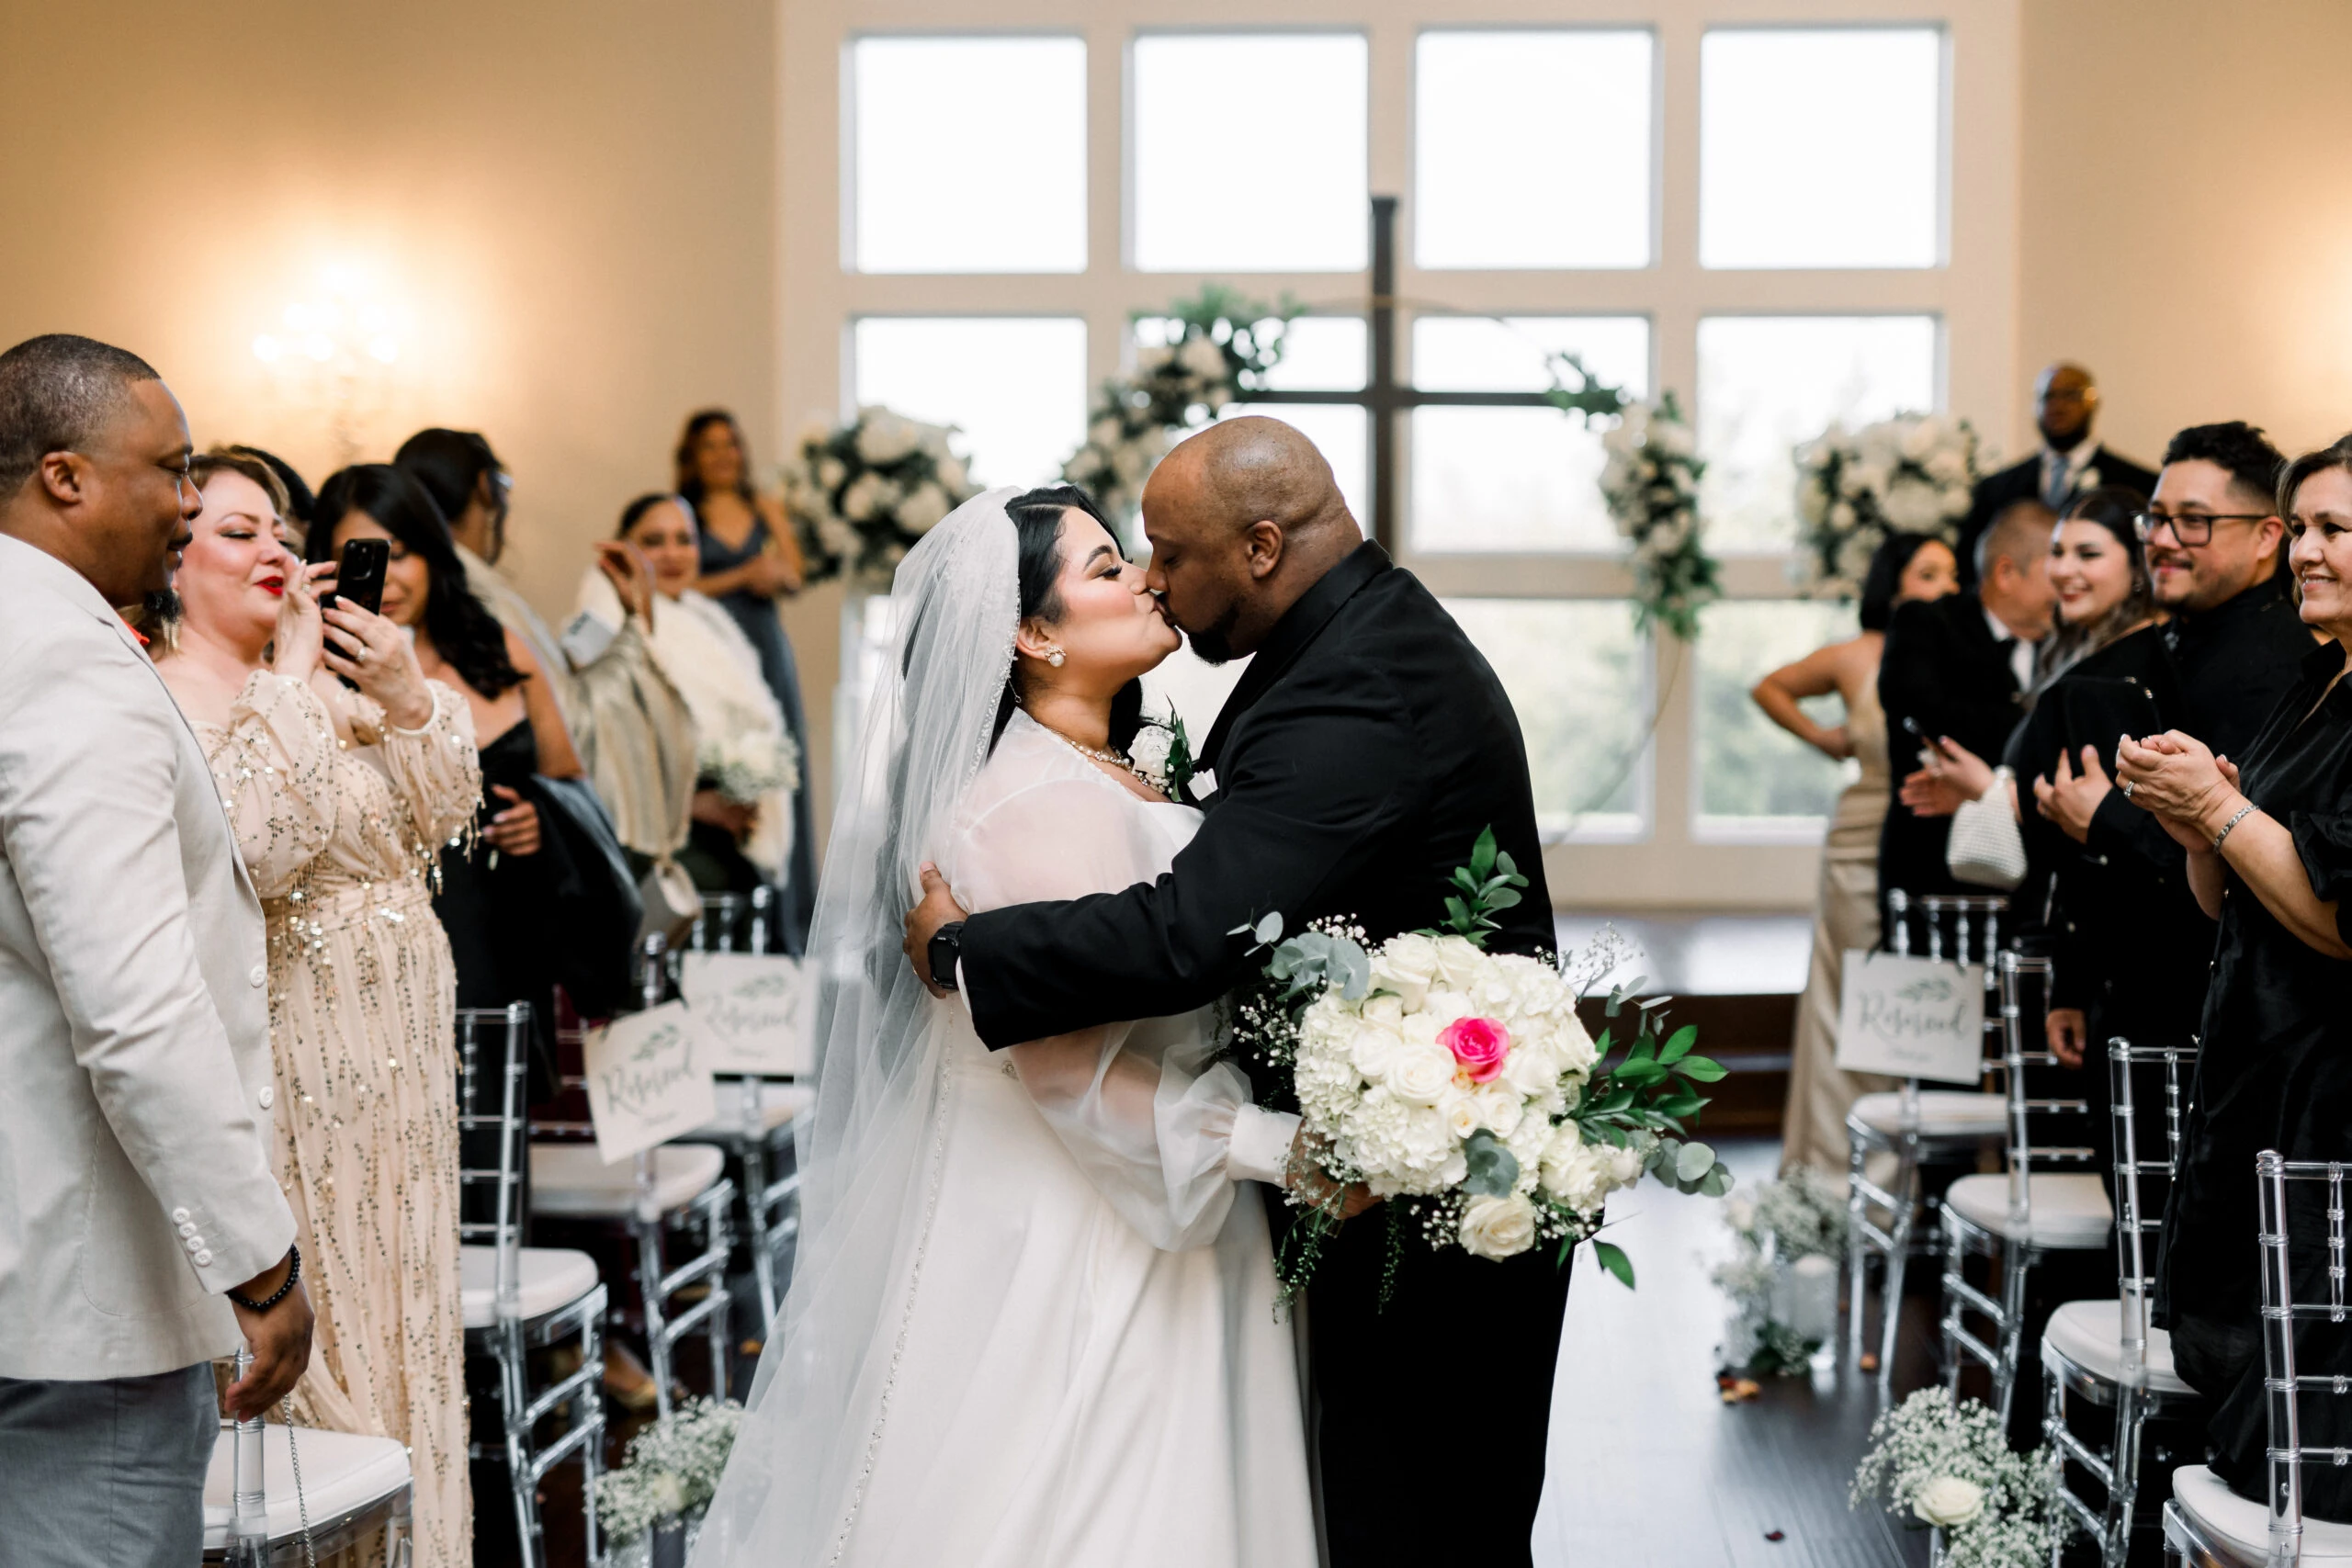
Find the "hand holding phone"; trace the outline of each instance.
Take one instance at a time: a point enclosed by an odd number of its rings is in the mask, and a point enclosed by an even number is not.
[[[389,541],[381,538],[354,538],[345,543],[341,553],[335,589],[321,595],[320,604],[322,611],[343,600],[373,613],[379,613],[389,555]]]

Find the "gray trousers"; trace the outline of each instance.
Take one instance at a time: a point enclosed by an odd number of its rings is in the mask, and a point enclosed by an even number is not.
[[[0,1560],[12,1568],[194,1568],[202,1556],[203,1485],[220,1425],[211,1366],[202,1363],[154,1376],[94,1381],[0,1380]]]

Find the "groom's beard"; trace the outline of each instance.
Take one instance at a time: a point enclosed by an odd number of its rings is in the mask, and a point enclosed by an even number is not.
[[[1221,666],[1238,656],[1231,643],[1231,635],[1239,615],[1239,605],[1232,604],[1210,626],[1198,630],[1186,630],[1185,635],[1193,654],[1204,662],[1212,666]]]

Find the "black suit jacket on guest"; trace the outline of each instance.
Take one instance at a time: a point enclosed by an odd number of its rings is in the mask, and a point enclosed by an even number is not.
[[[2038,449],[2032,456],[1982,479],[1973,489],[1971,509],[1962,523],[1957,546],[1961,578],[1964,586],[1975,587],[1974,543],[2002,509],[2018,501],[2041,498],[2041,452]],[[2156,479],[2154,472],[2100,446],[2095,449],[2087,469],[2096,471],[2100,486],[2125,486],[2146,495],[2152,491]]]
[[[1920,741],[1903,727],[1907,716],[1928,737],[1949,737],[1989,762],[1999,759],[2025,708],[2006,643],[1996,639],[1976,593],[1965,591],[1935,601],[1903,604],[1894,615],[1886,635],[1879,673],[1879,693],[1887,721],[1893,773],[1897,782],[1912,771]],[[1879,880],[1882,894],[1898,888],[1914,895],[1990,891],[1957,883],[1945,867],[1950,818],[1916,817],[1898,798],[1891,804],[1882,831]]]
[[[1156,884],[1063,903],[1026,905],[972,916],[962,937],[964,982],[980,1038],[995,1048],[1113,1021],[1187,1012],[1232,989],[1253,962],[1234,929],[1278,910],[1289,932],[1321,916],[1349,916],[1375,941],[1442,922],[1446,879],[1488,825],[1531,882],[1521,905],[1505,915],[1497,950],[1548,951],[1555,939],[1523,742],[1513,710],[1491,668],[1428,590],[1368,542],[1329,571],[1276,624],[1202,746],[1198,761],[1217,782],[1203,828]]]

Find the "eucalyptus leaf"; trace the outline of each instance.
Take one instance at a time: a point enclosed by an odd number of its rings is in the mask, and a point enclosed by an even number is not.
[[[1272,911],[1259,920],[1254,931],[1255,939],[1261,943],[1273,943],[1281,939],[1283,929],[1283,920],[1280,911]]]
[[[1696,1181],[1710,1172],[1716,1163],[1714,1153],[1710,1146],[1704,1144],[1695,1142],[1683,1145],[1677,1157],[1677,1175],[1683,1181]]]
[[[1724,1196],[1734,1186],[1735,1179],[1727,1168],[1718,1164],[1700,1181],[1699,1190],[1705,1196],[1718,1198]]]
[[[1469,1172],[1462,1185],[1464,1190],[1479,1196],[1503,1197],[1510,1193],[1521,1170],[1517,1157],[1490,1130],[1479,1129],[1464,1141],[1464,1151]]]

